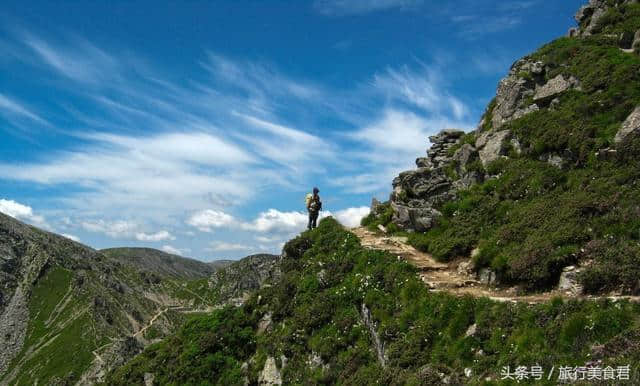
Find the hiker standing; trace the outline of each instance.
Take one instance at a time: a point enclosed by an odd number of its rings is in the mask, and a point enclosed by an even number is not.
[[[313,194],[308,194],[306,200],[306,205],[309,215],[308,229],[316,228],[317,224],[317,220],[319,215],[320,210],[322,210],[322,203],[320,199],[319,193],[319,189],[316,187],[313,188]]]

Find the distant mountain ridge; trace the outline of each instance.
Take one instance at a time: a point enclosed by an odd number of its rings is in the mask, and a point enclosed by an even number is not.
[[[23,223],[0,212],[0,348],[0,384],[93,384],[100,381],[107,371],[132,357],[147,344],[175,330],[185,319],[183,312],[210,309],[214,305],[211,297],[207,296],[208,288],[207,280],[217,269],[232,263],[228,261],[205,263],[147,248],[116,248],[98,251],[66,238]]]
[[[197,260],[163,252],[155,249],[147,248],[134,248],[126,247],[124,248],[112,248],[99,250],[105,255],[113,258],[125,264],[133,266],[140,270],[171,277],[187,279],[194,279],[208,277],[215,272],[217,268],[221,268],[231,263],[228,261],[205,263]]]

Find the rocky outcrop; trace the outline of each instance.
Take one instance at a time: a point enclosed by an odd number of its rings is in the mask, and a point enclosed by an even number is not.
[[[278,385],[282,385],[282,378],[280,372],[277,367],[276,362],[274,357],[268,357],[265,362],[264,368],[260,374],[258,379],[259,385],[271,386]]]
[[[5,372],[10,362],[22,349],[26,333],[29,316],[26,298],[23,293],[22,288],[18,287],[12,297],[4,311],[0,315],[0,341],[2,344],[2,350],[0,350],[0,375]]]
[[[321,369],[325,371],[329,369],[329,365],[325,363],[324,362],[319,354],[314,351],[312,351],[309,355],[306,364],[309,368],[313,370],[317,369]]]
[[[491,121],[493,129],[498,129],[507,122],[521,117],[539,109],[538,105],[531,103],[530,99],[534,94],[537,85],[543,83],[546,69],[544,63],[539,61],[533,61],[527,58],[518,61],[513,64],[508,75],[500,81],[496,92],[495,105],[492,111]]]
[[[640,131],[640,105],[634,109],[634,110],[626,119],[623,123],[621,127],[616,134],[615,139],[614,138],[615,143],[620,143],[624,141],[632,134],[638,134]]]
[[[544,85],[537,88],[533,98],[534,102],[542,102],[546,101],[551,100],[560,94],[568,90],[573,88],[580,89],[580,82],[576,78],[571,76],[566,79],[561,73],[554,78],[550,80]]]
[[[363,303],[361,307],[361,315],[364,323],[369,330],[374,347],[376,351],[378,360],[381,366],[385,368],[387,364],[387,357],[386,357],[384,344],[381,340],[377,331],[377,327],[371,316],[371,313],[367,306]]]
[[[504,155],[505,155],[505,145],[511,134],[509,130],[504,130],[500,131],[489,131],[481,134],[476,142],[476,146],[479,150],[479,157],[483,165],[484,166]]]
[[[560,277],[558,285],[558,290],[573,295],[578,295],[582,294],[583,290],[583,286],[579,282],[579,276],[582,270],[575,266],[568,266],[563,269]]]
[[[432,144],[427,152],[428,156],[416,159],[417,169],[403,172],[393,181],[393,191],[390,202],[394,212],[392,221],[402,229],[424,232],[434,226],[437,219],[441,214],[436,208],[443,203],[455,199],[457,190],[462,188],[466,188],[482,179],[481,174],[469,168],[472,163],[478,159],[478,153],[474,147],[468,144],[462,146],[458,145],[465,132],[458,130],[443,130],[438,134],[429,138]],[[460,146],[452,155],[453,146]]]
[[[611,7],[618,7],[621,5],[626,4],[637,3],[639,0],[624,0],[613,2],[606,0],[590,0],[589,3],[581,7],[575,15],[575,19],[579,26],[570,30],[569,36],[590,36],[598,30],[600,21]]]
[[[218,303],[242,304],[247,296],[252,292],[261,288],[268,280],[275,280],[281,275],[280,266],[281,257],[275,255],[260,254],[247,257],[225,268],[215,272],[209,280],[209,287],[215,290],[218,294]]]

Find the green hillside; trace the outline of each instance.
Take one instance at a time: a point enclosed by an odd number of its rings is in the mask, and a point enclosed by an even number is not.
[[[146,349],[144,353],[110,375],[107,383],[117,385],[143,384],[146,375],[162,385],[253,384],[264,378],[263,369],[275,362],[275,371],[284,384],[441,384],[446,378],[453,384],[482,384],[485,380],[500,381],[502,367],[538,364],[549,371],[552,366],[581,366],[590,361],[603,360],[602,365],[640,364],[640,345],[627,343],[640,334],[640,305],[622,301],[601,300],[596,302],[555,300],[545,304],[530,305],[493,302],[487,299],[459,298],[441,293],[431,293],[416,276],[415,269],[391,255],[362,248],[354,235],[346,231],[333,219],[324,219],[317,230],[305,233],[284,246],[288,256],[281,264],[283,278],[256,293],[240,308],[229,307],[190,321],[175,335]]]
[[[174,331],[188,317],[178,309],[206,309],[213,304],[200,294],[209,294],[207,279],[186,280],[195,273],[187,269],[182,275],[179,268],[175,270],[183,279],[122,263],[123,256],[105,255],[67,239],[24,224],[0,213],[0,277],[3,285],[0,289],[0,341],[3,345],[0,361],[0,383],[20,385],[94,383],[110,368],[129,359],[154,339],[160,338]],[[135,339],[129,338],[162,311],[154,327]],[[173,266],[195,264],[190,260],[172,257]],[[202,263],[202,267],[211,272],[210,266]]]
[[[634,109],[640,105],[640,56],[623,47],[622,39],[640,30],[640,3],[607,1],[603,16],[590,24],[591,35],[561,38],[544,46],[516,63],[484,115],[481,125],[448,151],[451,156],[466,143],[482,148],[484,142],[496,137],[493,160],[484,164],[477,160],[464,165],[454,160],[447,166],[450,179],[455,182],[472,169],[484,177],[466,189],[456,190],[456,200],[442,202],[435,207],[442,215],[428,231],[411,233],[410,240],[413,245],[443,261],[450,261],[473,254],[476,269],[491,268],[502,284],[515,285],[534,291],[551,288],[556,284],[564,267],[577,264],[583,267],[580,280],[588,293],[604,293],[613,291],[625,294],[640,294],[640,143],[635,130],[625,137],[616,137],[626,121],[632,130]],[[515,92],[518,112],[498,127],[494,127],[500,120],[495,110],[510,97]],[[538,97],[539,91],[559,79],[575,84],[547,98]],[[371,216],[364,223],[391,225],[394,211],[388,206],[387,212]]]

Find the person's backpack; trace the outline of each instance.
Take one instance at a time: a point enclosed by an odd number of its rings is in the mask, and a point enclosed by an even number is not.
[[[322,204],[318,198],[318,200],[314,200],[314,198],[313,194],[309,193],[310,194],[307,194],[305,199],[306,205],[307,208],[312,212],[317,212],[321,210]]]

